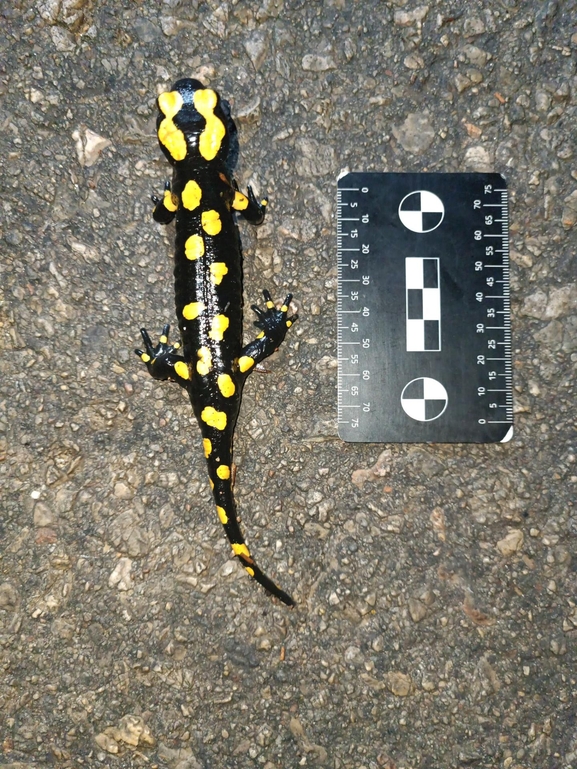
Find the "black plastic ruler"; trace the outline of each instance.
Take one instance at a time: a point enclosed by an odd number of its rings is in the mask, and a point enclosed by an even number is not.
[[[507,442],[513,435],[513,416],[509,282],[508,202],[506,182],[499,174],[465,173],[345,173],[338,179],[338,417],[340,438],[352,442]]]

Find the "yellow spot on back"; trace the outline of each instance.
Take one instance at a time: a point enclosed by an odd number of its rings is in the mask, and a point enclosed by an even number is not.
[[[216,506],[216,509],[220,520],[223,525],[227,524],[228,522],[228,517],[225,510],[220,506]]]
[[[245,568],[248,573],[251,577],[254,577],[255,571],[254,573],[254,569],[249,566],[245,566]]]
[[[174,366],[175,373],[181,378],[186,380],[190,379],[190,374],[188,366],[184,361],[177,361]]]
[[[158,128],[158,137],[161,144],[166,148],[175,161],[183,160],[186,156],[187,152],[187,146],[185,137],[182,131],[178,129],[173,120],[182,107],[183,102],[181,94],[177,90],[160,94],[158,98],[158,107],[165,116]]]
[[[223,262],[215,262],[210,265],[211,281],[216,285],[220,285],[224,276],[228,273],[228,266]]]
[[[203,445],[205,457],[208,458],[210,455],[212,451],[212,444],[210,439],[204,437],[203,441]]]
[[[241,555],[245,556],[250,559],[250,553],[246,544],[234,543],[233,542],[232,547],[234,554],[238,556]]]
[[[205,307],[204,303],[200,302],[194,302],[186,305],[183,309],[183,315],[187,320],[191,320],[195,319],[204,311]]]
[[[173,194],[170,190],[165,190],[163,198],[163,203],[165,207],[168,211],[175,212],[178,207],[178,200],[177,196]]]
[[[184,207],[188,210],[193,210],[199,206],[203,192],[197,182],[193,180],[189,180],[186,184],[184,189],[182,192],[182,202]]]
[[[225,412],[218,411],[211,406],[205,407],[201,413],[201,418],[206,424],[219,430],[224,430],[227,422],[227,416]]]
[[[245,195],[238,191],[236,191],[232,205],[233,209],[240,211],[244,210],[248,207],[249,199]]]
[[[212,366],[212,358],[210,349],[207,347],[200,347],[197,353],[199,360],[196,365],[197,371],[201,376],[206,376],[210,370]]]
[[[201,216],[201,223],[204,230],[209,236],[214,236],[221,232],[222,226],[219,213],[215,210],[209,210],[203,212]]]
[[[230,471],[230,467],[226,465],[219,465],[216,471],[218,477],[223,480],[227,480],[229,479],[231,474]]]
[[[240,371],[244,373],[250,369],[255,363],[254,359],[249,356],[241,356],[239,359],[239,367]]]
[[[214,317],[212,321],[211,328],[208,334],[209,337],[215,341],[222,341],[225,332],[229,326],[229,319],[225,315],[219,314]]]
[[[188,260],[195,260],[203,256],[205,252],[204,240],[203,240],[202,236],[194,234],[194,235],[189,236],[185,243],[185,254]]]
[[[206,125],[199,138],[199,151],[202,157],[206,160],[213,160],[217,155],[226,132],[225,126],[221,120],[213,114],[217,103],[217,94],[211,89],[198,89],[194,95],[194,105],[198,112],[206,119]]]
[[[227,398],[232,396],[235,392],[235,386],[234,382],[229,374],[220,374],[217,379],[217,384],[220,391],[223,396]]]

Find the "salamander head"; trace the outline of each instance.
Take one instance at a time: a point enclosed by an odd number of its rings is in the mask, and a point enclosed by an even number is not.
[[[177,81],[173,86],[171,91],[161,93],[157,100],[159,115],[157,121],[157,133],[161,148],[168,159],[173,165],[179,162],[206,163],[214,160],[224,162],[231,170],[236,160],[237,144],[236,128],[230,114],[230,107],[213,89],[205,88],[199,80],[185,78]]]

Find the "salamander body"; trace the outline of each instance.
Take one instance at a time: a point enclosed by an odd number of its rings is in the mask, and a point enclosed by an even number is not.
[[[253,224],[261,224],[264,218],[267,200],[257,201],[250,186],[246,195],[240,192],[232,175],[238,155],[237,131],[228,104],[213,90],[192,79],[181,79],[158,97],[157,133],[161,149],[173,167],[172,182],[166,184],[163,199],[154,197],[153,218],[164,225],[175,219],[175,302],[182,343],[169,344],[169,326],[165,324],[158,344],[154,346],[145,328],[141,330],[145,350],[135,350],[155,379],[175,381],[187,391],[200,428],[216,509],[234,553],[249,574],[269,592],[289,606],[294,604],[293,599],[264,574],[252,558],[239,527],[232,487],[233,436],[245,380],[254,367],[277,349],[297,317],[288,315],[292,295],[288,294],[279,310],[267,291],[263,291],[266,310],[253,305],[259,334],[245,347],[242,342],[242,253],[235,212]]]

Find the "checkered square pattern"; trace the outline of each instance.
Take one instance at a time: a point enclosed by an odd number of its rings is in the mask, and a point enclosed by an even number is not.
[[[441,350],[441,312],[439,270],[439,258],[410,257],[405,259],[406,297],[406,351],[411,352],[435,352]]]

